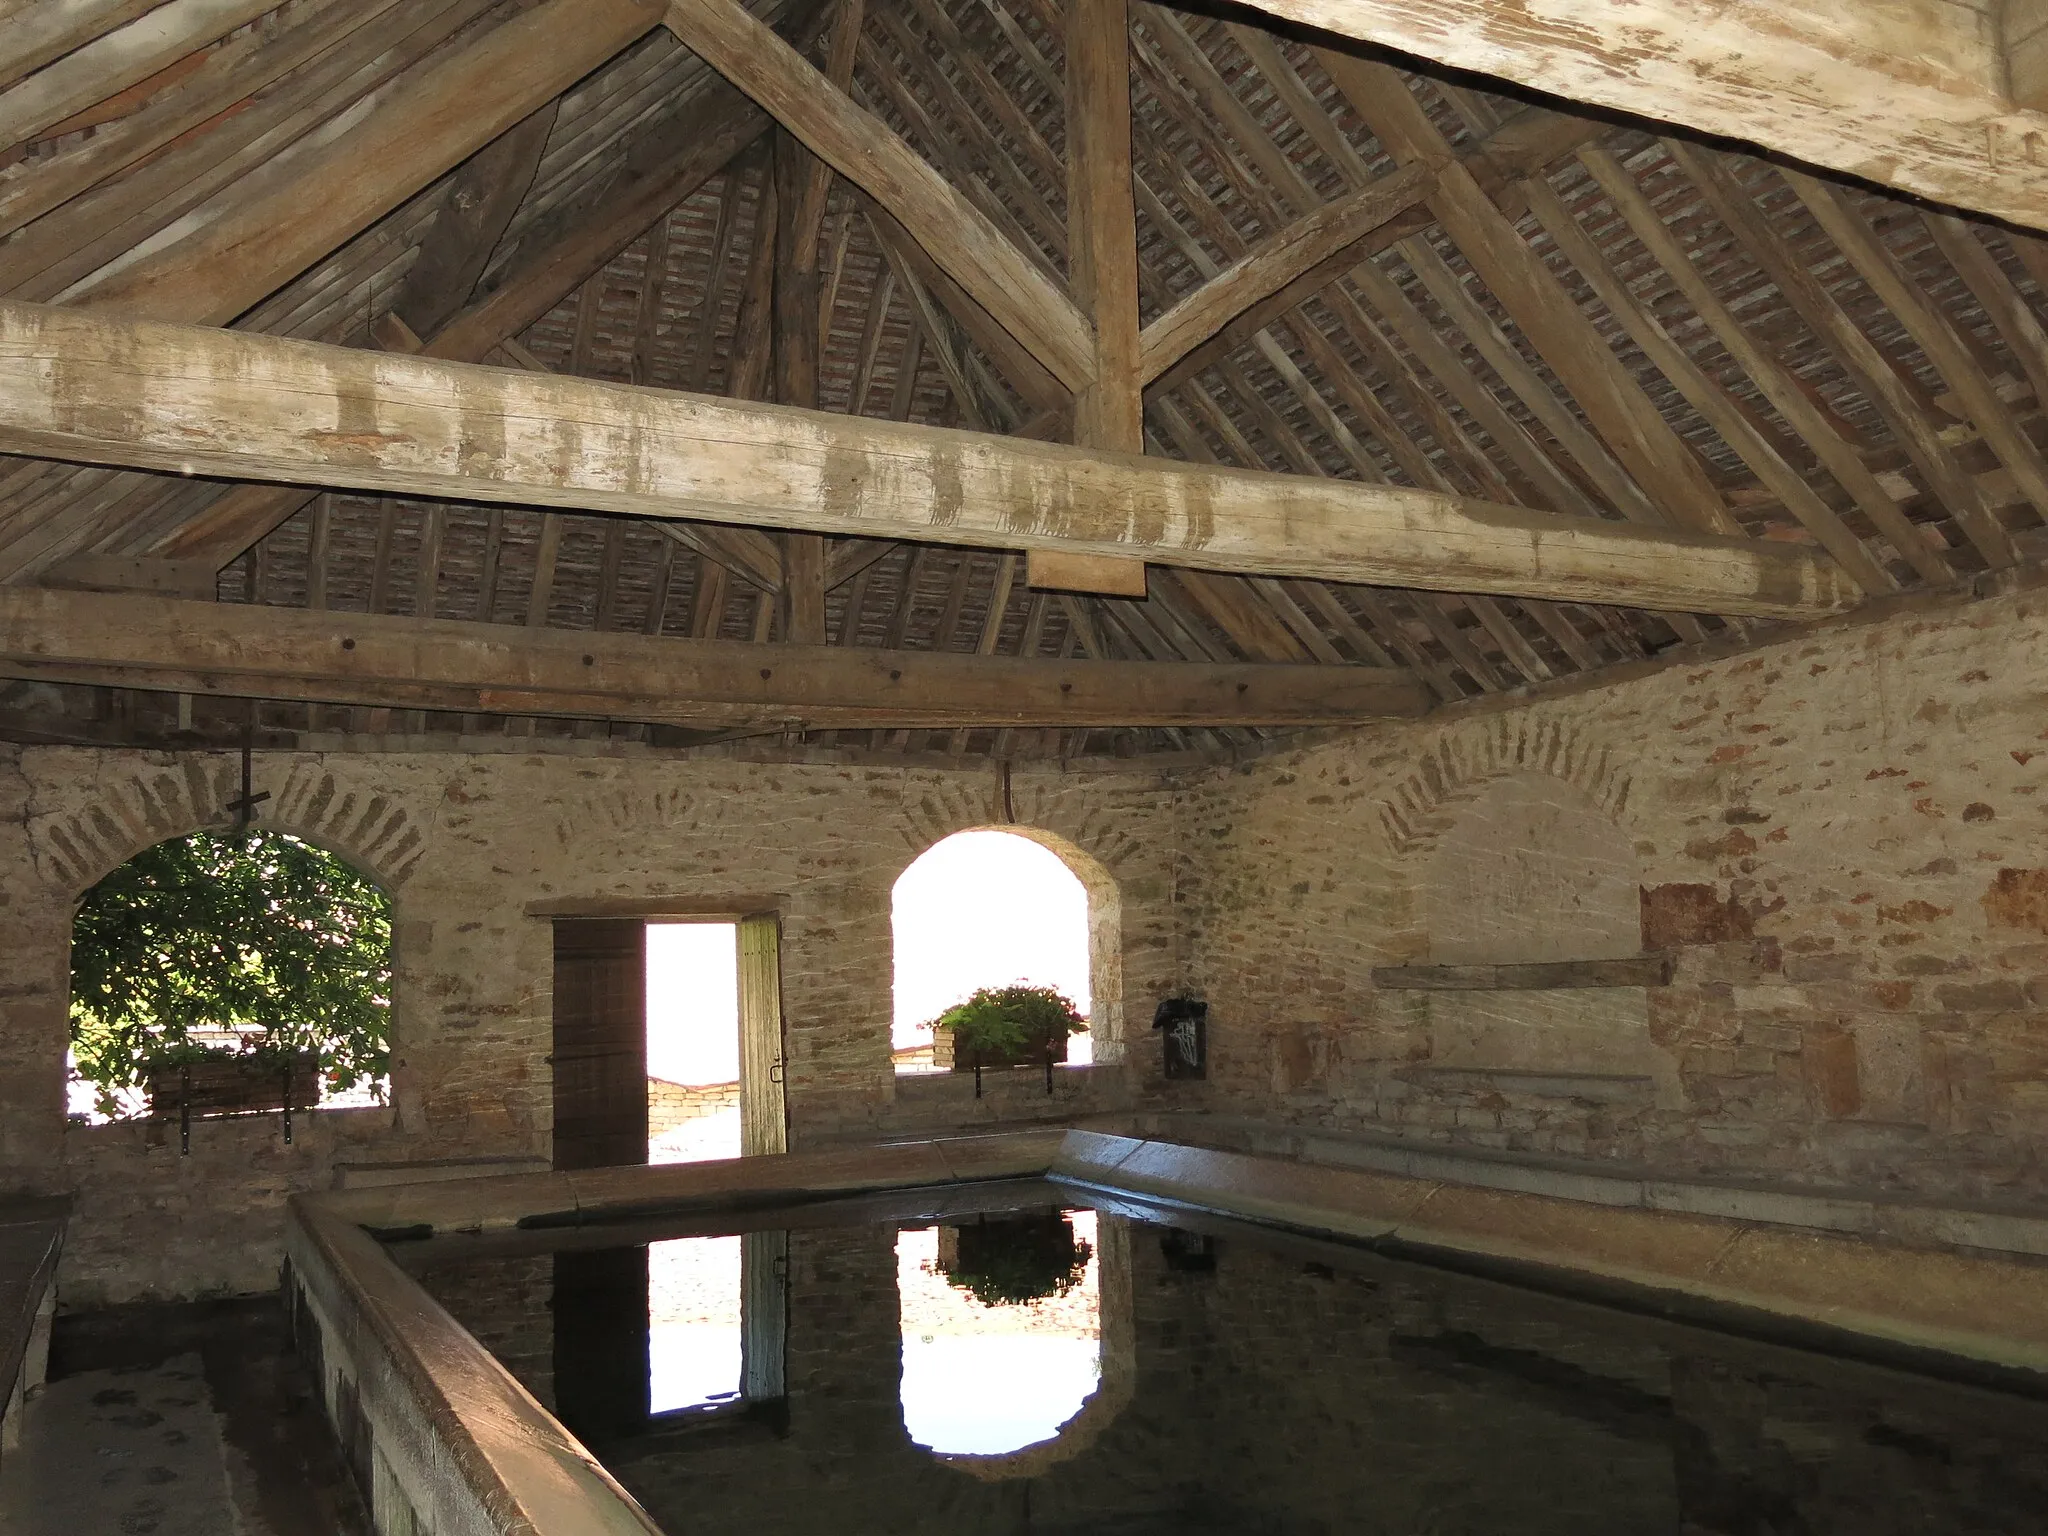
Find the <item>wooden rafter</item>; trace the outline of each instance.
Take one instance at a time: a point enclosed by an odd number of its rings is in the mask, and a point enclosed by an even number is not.
[[[575,290],[666,211],[724,170],[766,131],[770,121],[730,88],[715,83],[703,97],[631,156],[603,204],[554,221],[532,238],[487,294],[456,315],[424,344],[396,348],[457,361],[478,362]],[[305,505],[305,492],[292,488],[249,486],[231,492],[187,522],[157,534],[151,552],[169,558],[215,558],[223,567]]]
[[[88,280],[65,297],[79,307],[207,324],[224,324],[545,103],[658,22],[651,0],[549,0],[540,7],[502,25],[428,70],[398,98],[288,166],[274,184],[190,233],[132,262]]]
[[[671,30],[841,174],[876,198],[962,287],[1071,389],[1085,384],[1092,373],[1092,345],[1085,319],[1044,270],[990,224],[986,216],[870,113],[861,108],[784,41],[731,0],[677,0],[666,13]]]

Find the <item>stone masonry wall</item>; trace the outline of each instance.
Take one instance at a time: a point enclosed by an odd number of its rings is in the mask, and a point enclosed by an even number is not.
[[[272,1116],[196,1123],[191,1157],[180,1157],[175,1126],[65,1127],[63,1074],[70,916],[79,894],[144,846],[212,824],[236,789],[237,763],[227,756],[0,748],[0,1189],[76,1190],[82,1195],[67,1247],[66,1304],[274,1285],[284,1194],[330,1184],[334,1162],[547,1152],[550,1134],[551,929],[527,907],[593,897],[773,898],[782,915],[788,1088],[794,1146],[899,1128],[892,1058],[890,888],[905,866],[938,838],[995,820],[1002,800],[994,772],[460,755],[258,755],[259,824],[322,842],[379,879],[395,896],[393,1107],[302,1115],[287,1148]],[[1141,1012],[1176,980],[1171,803],[1157,779],[1141,773],[1099,775],[1018,769],[1011,790],[1015,817],[1105,869],[1120,895],[1125,989]],[[1090,1109],[1117,1101],[1122,1073],[1097,1071]],[[907,1116],[918,1128],[938,1128],[946,1116],[921,1102]],[[990,1105],[959,1105],[964,1123],[985,1123]],[[1103,1033],[1121,1032],[1120,1006]]]
[[[1181,804],[1189,972],[1211,1001],[1212,1106],[1301,1122],[1549,1155],[1587,1156],[1808,1183],[1874,1185],[1959,1200],[2048,1197],[2048,844],[2048,713],[2043,707],[2048,604],[2024,594],[1795,639],[1741,657],[1666,670],[1601,689],[1380,730],[1249,765],[1187,789]],[[1375,988],[1373,966],[1528,960],[1531,927],[1551,924],[1549,959],[1592,958],[1616,912],[1556,916],[1571,887],[1541,884],[1542,865],[1590,859],[1608,869],[1626,855],[1641,947],[1677,953],[1676,985],[1628,991],[1468,995],[1449,1004],[1522,1029],[1446,1029],[1446,995]],[[1513,901],[1483,900],[1487,886],[1525,892]]]

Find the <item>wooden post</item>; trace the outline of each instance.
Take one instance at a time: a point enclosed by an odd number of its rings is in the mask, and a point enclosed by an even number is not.
[[[1069,0],[1066,47],[1067,79],[1070,284],[1076,302],[1092,324],[1095,376],[1075,396],[1074,442],[1080,446],[1136,454],[1144,453],[1138,278],[1133,191],[1127,0]],[[1145,586],[1142,561],[1108,558],[1096,570],[1068,561],[1055,573],[1035,550],[1027,556],[1027,585],[1142,595]]]
[[[775,398],[780,404],[817,408],[820,329],[818,251],[826,198],[816,157],[787,130],[775,131],[772,169],[779,215],[776,227],[772,334]],[[825,643],[825,541],[822,535],[791,531],[781,535],[783,559],[783,640],[793,644]]]

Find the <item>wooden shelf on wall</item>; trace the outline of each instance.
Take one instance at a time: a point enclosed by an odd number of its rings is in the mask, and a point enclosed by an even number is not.
[[[1582,989],[1626,987],[1659,987],[1671,984],[1675,957],[1662,951],[1624,958],[1507,964],[1375,967],[1371,974],[1375,985],[1388,989],[1445,991]]]

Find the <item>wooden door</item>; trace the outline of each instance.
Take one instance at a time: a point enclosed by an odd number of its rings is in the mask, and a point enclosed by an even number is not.
[[[743,1155],[783,1153],[788,1149],[785,1089],[784,1026],[781,998],[779,958],[779,918],[773,913],[742,918],[738,925],[740,1047],[741,1138]]]
[[[560,920],[554,926],[553,1044],[554,1099],[554,1168],[562,1169],[645,1164],[648,1150],[645,968],[645,923],[640,919]]]
[[[572,1432],[591,1444],[608,1444],[644,1433],[650,1413],[649,1249],[642,1245],[605,1250],[561,1252],[553,1258],[554,1282],[552,1299],[554,1412]]]
[[[760,1231],[742,1235],[742,1396],[749,1402],[771,1400],[786,1395],[787,1310],[789,1239],[787,1231]]]

